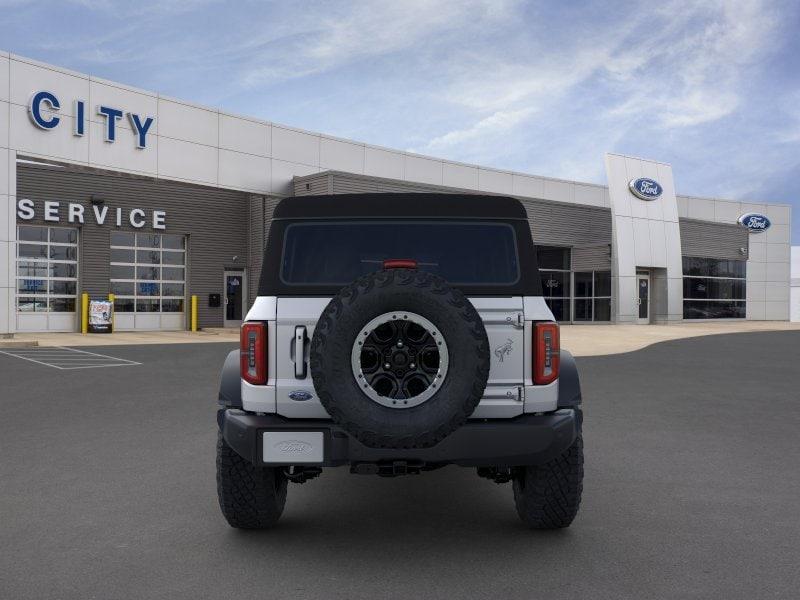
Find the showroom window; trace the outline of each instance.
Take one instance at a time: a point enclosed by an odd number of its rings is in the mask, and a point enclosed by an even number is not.
[[[683,257],[683,312],[686,319],[746,318],[746,261],[691,257]]]
[[[17,231],[18,238],[16,268],[16,304],[18,312],[54,313],[74,312],[76,308],[78,265],[78,228],[35,226],[18,226]]]
[[[557,321],[570,321],[571,259],[571,252],[570,248],[543,246],[537,246],[538,263],[542,284],[543,294],[546,302]]]
[[[574,273],[574,298],[573,321],[610,321],[611,315],[611,271],[581,271]]]
[[[110,292],[115,294],[115,309],[121,313],[180,313],[184,311],[186,256],[185,237],[176,235],[118,232],[111,232]]]

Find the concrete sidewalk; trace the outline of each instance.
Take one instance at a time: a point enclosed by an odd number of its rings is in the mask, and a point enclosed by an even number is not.
[[[638,350],[659,342],[680,339],[703,336],[735,333],[791,330],[800,331],[800,323],[776,321],[745,321],[743,322],[722,322],[684,323],[665,325],[565,325],[561,327],[561,347],[576,356],[594,356],[616,354]]]
[[[196,332],[182,331],[141,331],[119,332],[108,334],[54,333],[16,333],[12,339],[0,339],[0,348],[34,346],[47,347],[62,346],[69,347],[92,346],[137,345],[197,343],[230,342],[235,343],[239,341],[239,328],[212,328]]]
[[[718,334],[764,331],[800,330],[800,323],[757,321],[746,322],[686,323],[671,325],[562,325],[561,330],[561,346],[576,356],[594,356],[623,353],[638,350],[656,343],[663,341]],[[49,347],[56,346],[68,347],[223,342],[237,343],[239,339],[239,329],[213,328],[194,333],[186,331],[118,332],[110,334],[51,333],[19,333],[9,340],[0,340],[0,348],[35,346]]]

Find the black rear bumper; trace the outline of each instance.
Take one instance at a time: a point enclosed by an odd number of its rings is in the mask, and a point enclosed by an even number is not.
[[[571,408],[544,415],[524,415],[511,419],[470,421],[431,448],[394,450],[367,447],[331,421],[288,419],[275,415],[257,415],[237,409],[221,409],[218,413],[218,422],[224,438],[228,445],[244,458],[257,465],[264,465],[262,441],[264,432],[323,432],[324,459],[312,466],[330,466],[391,463],[397,461],[426,465],[456,464],[466,466],[505,467],[542,464],[557,456],[572,445],[581,427],[582,415],[580,409]],[[269,462],[271,466],[290,463]]]

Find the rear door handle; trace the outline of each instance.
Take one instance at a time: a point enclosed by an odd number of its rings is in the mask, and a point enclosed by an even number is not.
[[[306,362],[304,357],[306,336],[306,326],[298,326],[295,328],[294,347],[295,369],[295,377],[299,379],[304,379],[306,376]]]

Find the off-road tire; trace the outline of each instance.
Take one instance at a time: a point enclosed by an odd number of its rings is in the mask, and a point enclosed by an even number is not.
[[[228,523],[234,528],[249,529],[263,529],[271,527],[278,521],[284,509],[287,493],[287,479],[279,468],[257,467],[236,453],[225,441],[221,433],[218,433],[216,466],[217,470],[217,489],[220,508]]]
[[[580,505],[583,484],[584,464],[582,436],[579,434],[572,446],[556,458],[543,465],[535,466],[519,467],[513,470],[513,491],[516,508],[520,518],[532,529],[554,529],[568,527],[576,516]]]
[[[375,448],[421,448],[433,446],[465,423],[480,401],[487,383],[490,368],[489,344],[485,328],[479,314],[462,292],[449,286],[440,276],[411,269],[389,269],[364,276],[342,289],[325,308],[316,326],[310,349],[310,369],[314,385],[320,401],[334,421],[367,446]],[[370,399],[361,389],[354,376],[351,355],[354,344],[364,325],[374,318],[386,313],[404,310],[418,314],[432,322],[440,331],[447,345],[449,356],[448,371],[437,392],[421,404],[401,409],[384,406]]]

